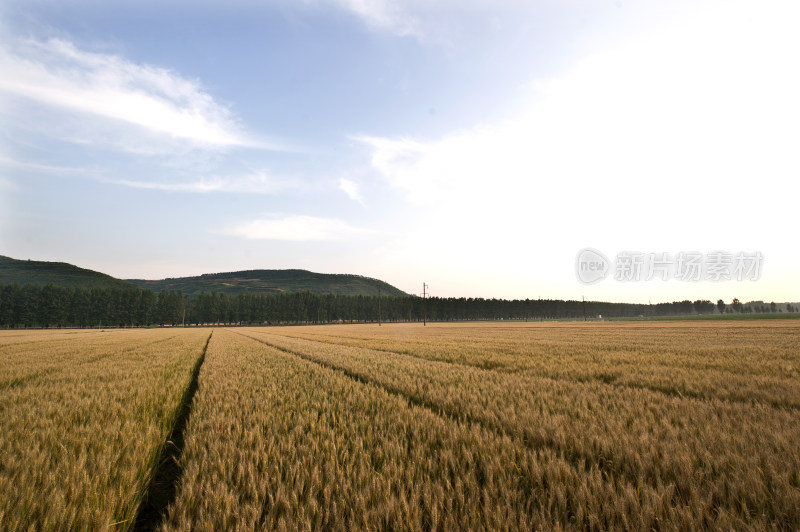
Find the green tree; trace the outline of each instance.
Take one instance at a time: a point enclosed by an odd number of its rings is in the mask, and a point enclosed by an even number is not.
[[[15,319],[14,310],[17,293],[20,288],[18,284],[12,284],[8,285],[0,286],[0,326],[10,327],[15,325]]]
[[[39,306],[41,299],[40,295],[43,287],[36,285],[28,284],[23,286],[17,294],[15,302],[15,320],[17,324],[26,327],[32,327],[40,324],[40,314],[41,310]]]
[[[713,313],[715,309],[715,304],[708,300],[696,300],[693,304],[695,313],[696,312],[699,314],[708,314]]]

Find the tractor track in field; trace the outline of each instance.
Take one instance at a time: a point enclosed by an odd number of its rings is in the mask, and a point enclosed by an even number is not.
[[[623,383],[605,379],[601,376],[585,378],[573,378],[566,376],[541,375],[521,369],[517,374],[560,382],[579,384],[606,386],[617,389],[623,389],[638,390],[675,398],[705,402],[718,401],[734,404],[751,405],[753,400],[740,397],[723,397],[691,391],[681,391],[677,389],[643,384]],[[396,350],[353,346],[346,343],[309,338],[301,336],[288,336],[276,335],[285,338],[347,348],[366,349],[372,351],[409,357],[423,361],[448,364],[459,367],[491,372],[503,375],[510,375],[514,372],[449,360],[436,358],[428,358],[417,355],[409,351],[394,351]],[[793,411],[800,410],[800,404],[785,403],[767,399],[758,399],[755,401],[773,408]]]
[[[191,380],[185,391],[178,408],[178,412],[173,427],[162,446],[161,451],[155,463],[156,467],[145,490],[132,527],[134,531],[151,531],[157,529],[164,519],[169,506],[175,499],[183,471],[183,467],[180,460],[185,444],[184,433],[192,412],[193,400],[199,386],[199,373],[205,359],[209,343],[213,334],[213,329],[207,339],[204,347],[193,368]]]
[[[507,427],[467,413],[459,413],[423,398],[411,395],[400,389],[381,383],[362,374],[334,364],[321,361],[300,352],[273,344],[263,339],[235,331],[231,331],[244,337],[323,368],[339,373],[365,386],[373,386],[382,390],[389,394],[405,399],[409,404],[426,410],[437,416],[457,424],[469,424],[476,425],[496,435],[520,442],[527,448],[535,452],[546,448],[560,456],[578,471],[589,471],[593,465],[598,467],[603,474],[613,477],[617,477],[619,481],[634,486],[636,481],[623,472],[617,470],[601,456],[589,455],[578,452],[574,449],[565,447],[557,442],[546,438],[533,438],[511,431]]]

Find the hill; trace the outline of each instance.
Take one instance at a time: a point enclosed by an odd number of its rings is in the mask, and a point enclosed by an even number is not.
[[[0,255],[0,284],[52,284],[65,287],[78,286],[89,288],[129,288],[137,286],[159,292],[165,290],[181,290],[192,298],[204,291],[214,291],[234,295],[241,293],[253,293],[262,294],[306,291],[317,294],[352,295],[377,295],[379,287],[382,295],[391,296],[403,296],[407,294],[381,280],[351,274],[324,274],[301,270],[255,270],[209,274],[193,277],[171,278],[160,280],[122,280],[102,273],[61,262],[51,262],[14,259]]]
[[[164,290],[180,290],[193,297],[204,291],[222,292],[232,296],[241,293],[254,293],[263,294],[287,292],[301,292],[306,291],[317,294],[352,295],[377,295],[379,287],[382,295],[389,296],[404,296],[409,295],[381,280],[351,274],[328,274],[316,273],[304,270],[288,269],[290,270],[255,270],[210,274],[193,277],[171,278],[160,280],[145,280],[131,279],[127,282],[158,292]]]
[[[131,288],[135,286],[130,283],[102,273],[61,262],[51,262],[27,260],[19,260],[4,256],[0,256],[0,283],[7,284],[18,283],[22,285],[27,284],[52,284],[65,287],[79,286],[87,288]]]

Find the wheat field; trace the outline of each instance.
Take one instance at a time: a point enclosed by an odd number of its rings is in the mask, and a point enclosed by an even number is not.
[[[70,331],[0,332],[0,530],[99,530],[130,527],[154,468],[154,464],[171,429],[194,366],[204,350],[210,331],[198,330]]]
[[[196,366],[200,364],[175,478],[175,492],[157,520],[136,526],[166,530],[338,530],[725,529],[798,530],[800,519],[800,320],[699,322],[600,322],[347,325],[254,328],[91,331],[4,331],[0,339],[0,529],[130,529]]]

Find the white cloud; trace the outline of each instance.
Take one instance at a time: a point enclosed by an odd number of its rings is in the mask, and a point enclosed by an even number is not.
[[[732,246],[744,249],[779,248],[787,235],[775,230],[774,222],[746,214],[765,208],[788,226],[795,196],[783,192],[800,172],[795,146],[800,145],[800,101],[800,72],[794,66],[800,38],[784,5],[771,4],[755,12],[745,3],[687,21],[657,34],[585,57],[562,77],[534,83],[527,102],[505,120],[455,132],[437,139],[361,137],[375,172],[425,214],[424,221],[384,248],[388,263],[412,263],[415,257],[426,256],[425,268],[450,271],[457,266],[465,278],[479,279],[486,275],[503,275],[522,288],[521,277],[571,280],[570,262],[581,246],[610,244],[614,251],[642,246],[644,252]]]
[[[363,205],[364,203],[363,198],[359,192],[359,188],[357,183],[351,180],[342,177],[339,181],[339,189],[345,193],[349,198],[358,203]]]
[[[337,241],[371,233],[371,231],[354,227],[341,220],[300,215],[291,215],[280,218],[274,218],[260,219],[247,222],[235,227],[226,233],[252,240],[260,239],[269,240],[304,241]]]
[[[53,39],[46,41],[24,41],[0,51],[0,68],[3,72],[0,82],[0,91],[53,107],[135,125],[153,134],[163,135],[205,148],[219,148],[243,146],[257,147],[262,145],[245,134],[230,110],[213,99],[197,81],[186,79],[167,69],[132,63],[119,56],[82,51],[67,40]]]
[[[793,148],[800,140],[796,124],[800,118],[800,72],[793,67],[794,51],[800,47],[800,39],[787,23],[775,18],[750,22],[751,10],[741,10],[738,17],[721,15],[721,19],[696,21],[642,43],[589,56],[564,77],[536,83],[527,103],[506,121],[456,132],[439,139],[359,137],[369,148],[372,168],[416,203],[463,205],[466,199],[479,204],[517,204],[535,197],[560,202],[583,194],[621,206],[647,190],[658,189],[657,204],[686,197],[688,192],[710,192],[704,184],[731,185],[744,189],[766,178],[771,181],[797,174],[798,165]]]

